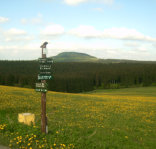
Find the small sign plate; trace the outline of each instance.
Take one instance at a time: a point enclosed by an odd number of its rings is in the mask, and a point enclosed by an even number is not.
[[[47,88],[47,84],[45,83],[36,83],[36,88],[40,88],[44,89]]]
[[[51,75],[51,72],[46,72],[48,71],[44,72],[40,72],[40,75]]]
[[[47,89],[37,88],[34,90],[37,92],[47,92]]]
[[[53,62],[53,60],[49,58],[40,58],[38,59],[40,64],[52,64]]]
[[[38,80],[48,80],[52,79],[52,76],[50,75],[38,75]]]
[[[41,64],[40,66],[40,70],[51,70],[51,65],[45,65]]]

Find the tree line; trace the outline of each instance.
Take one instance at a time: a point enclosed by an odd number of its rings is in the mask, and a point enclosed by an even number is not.
[[[52,75],[53,79],[48,81],[48,89],[53,91],[68,92],[76,93],[95,90],[99,88],[103,89],[118,88],[128,87],[147,86],[156,85],[156,64],[134,63],[112,63],[108,64],[96,63],[66,62],[64,63],[59,62],[52,64]],[[37,76],[39,72],[39,65],[37,61],[0,61],[0,85],[16,86],[23,87],[35,88],[35,83],[40,81],[37,80]]]

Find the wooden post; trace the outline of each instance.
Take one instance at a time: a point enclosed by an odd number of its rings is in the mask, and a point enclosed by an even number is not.
[[[47,132],[46,131],[46,126],[47,128],[46,124],[47,125],[46,110],[46,92],[41,92],[41,132],[46,134]],[[43,48],[47,48],[42,46],[42,58],[46,58],[46,53],[43,53]],[[41,83],[46,83],[46,80],[41,80]]]

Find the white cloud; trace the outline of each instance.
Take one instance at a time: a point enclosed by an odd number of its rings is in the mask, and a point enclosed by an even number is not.
[[[94,56],[101,58],[107,58],[128,59],[147,60],[155,60],[154,54],[152,54],[150,44],[140,45],[140,47],[129,49],[123,46],[119,46],[118,44],[107,43],[103,43],[103,41],[91,42],[90,41],[84,42],[80,42],[60,41],[48,41],[48,43],[49,43],[47,47],[48,51],[48,55],[46,56],[52,56],[56,55],[61,52],[73,51],[78,52],[87,53]],[[0,45],[0,50],[1,52],[0,59],[13,59],[11,58],[18,59],[36,59],[41,56],[41,51],[40,44],[43,42],[40,41],[36,42],[31,42],[20,44],[22,43],[16,42],[16,44],[9,44],[8,46],[4,45]]]
[[[36,17],[29,19],[23,18],[20,20],[22,24],[32,24],[36,25],[37,24],[41,24],[42,22],[43,15],[40,13],[38,13]]]
[[[128,42],[126,42],[123,44],[127,47],[134,48],[141,46],[140,45],[138,42],[134,42],[134,40],[132,43],[132,41]]]
[[[147,52],[148,51],[148,47],[140,46],[142,47],[137,48],[137,51],[143,52]]]
[[[0,32],[0,40],[3,42],[7,42],[8,45],[8,42],[15,42],[14,45],[15,43],[16,45],[16,41],[25,42],[31,40],[35,39],[34,38],[34,35],[32,35],[28,34],[25,30],[16,28],[11,28],[7,30],[1,29]]]
[[[110,50],[114,49],[114,46],[106,43],[100,42],[91,42],[93,43],[87,42],[71,42],[67,41],[69,42],[61,41],[57,41],[55,42],[51,43],[53,44],[48,44],[48,48],[50,52],[51,51],[53,52],[54,50],[59,51],[57,50],[68,51],[72,51],[83,52],[84,50],[88,51],[86,50],[91,51],[89,50],[94,51],[99,51],[97,50],[102,51]]]
[[[134,40],[147,41],[151,41],[155,42],[156,40],[156,38],[155,38],[148,36],[145,35],[141,33],[134,29],[122,28],[114,28],[106,29],[102,31],[97,30],[92,26],[86,26],[82,25],[77,28],[73,29],[70,30],[69,33],[70,34],[80,37],[87,38],[106,38],[115,39],[130,40]]]
[[[141,33],[134,29],[122,28],[112,28],[110,29],[105,29],[102,34],[102,36],[108,38],[106,37],[111,38],[117,39],[132,40],[136,40],[151,41],[156,41],[156,38],[153,38],[149,36],[147,36]]]
[[[76,5],[80,3],[86,2],[88,0],[64,0],[65,3],[69,5]]]
[[[32,45],[27,44],[23,45],[15,44],[17,45],[1,46],[0,47],[0,52],[1,50],[0,59],[20,60],[30,60],[37,59],[40,55],[39,47],[37,50],[37,46],[32,44]]]
[[[9,29],[6,33],[6,34],[11,35],[17,36],[18,35],[25,35],[26,33],[26,31],[21,29],[13,28]]]
[[[4,23],[8,21],[9,21],[9,19],[4,17],[0,17],[0,23]]]
[[[114,0],[64,0],[65,3],[69,5],[77,5],[81,3],[88,2],[98,2],[106,4],[110,4],[108,5],[113,4]]]
[[[72,29],[69,31],[69,35],[70,34],[80,37],[89,38],[94,38],[102,36],[102,32],[97,30],[92,26],[88,26],[80,25],[78,28]]]
[[[88,43],[84,42],[78,42],[62,41],[57,41],[49,42],[48,40],[49,43],[47,47],[48,51],[48,56],[52,56],[56,55],[61,52],[72,52],[70,51],[75,52],[73,51],[77,52],[86,53],[93,55],[93,56],[102,57],[104,56],[106,52],[115,51],[115,47],[114,49],[113,45],[106,44],[102,42],[91,42],[93,43],[87,42]]]
[[[94,0],[95,2],[99,2],[98,1],[102,3],[110,5],[114,3],[114,0]]]
[[[42,35],[54,36],[58,35],[62,35],[64,32],[64,27],[60,26],[62,25],[55,24],[51,24],[53,25],[50,25],[44,28],[41,32]]]
[[[18,48],[18,46],[0,46],[0,50],[5,50],[3,51],[10,49],[12,49],[13,50]]]
[[[6,42],[14,42],[18,41],[23,42],[29,41],[34,39],[34,37],[29,35],[25,35],[27,36],[6,36],[5,39]]]
[[[147,59],[151,60],[155,57],[151,57],[150,53],[149,55],[151,48],[148,52],[148,49],[151,47],[147,45],[146,46],[142,45],[140,47],[131,49],[132,50],[127,49],[126,47],[120,46],[116,44],[107,43],[99,42],[69,42],[61,41],[59,42],[53,42],[52,44],[48,44],[48,56],[53,56],[61,52],[73,51],[78,52],[87,53],[91,55],[95,56],[99,58],[107,58],[124,59],[149,60]]]

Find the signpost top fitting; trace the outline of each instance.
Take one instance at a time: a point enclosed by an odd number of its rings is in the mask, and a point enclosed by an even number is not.
[[[43,45],[40,46],[41,49],[42,47],[42,58],[46,58],[46,56],[47,52],[46,47],[48,43],[49,42],[44,42]]]
[[[43,45],[40,46],[40,48],[46,48],[46,47],[48,43],[49,42],[44,42]]]

